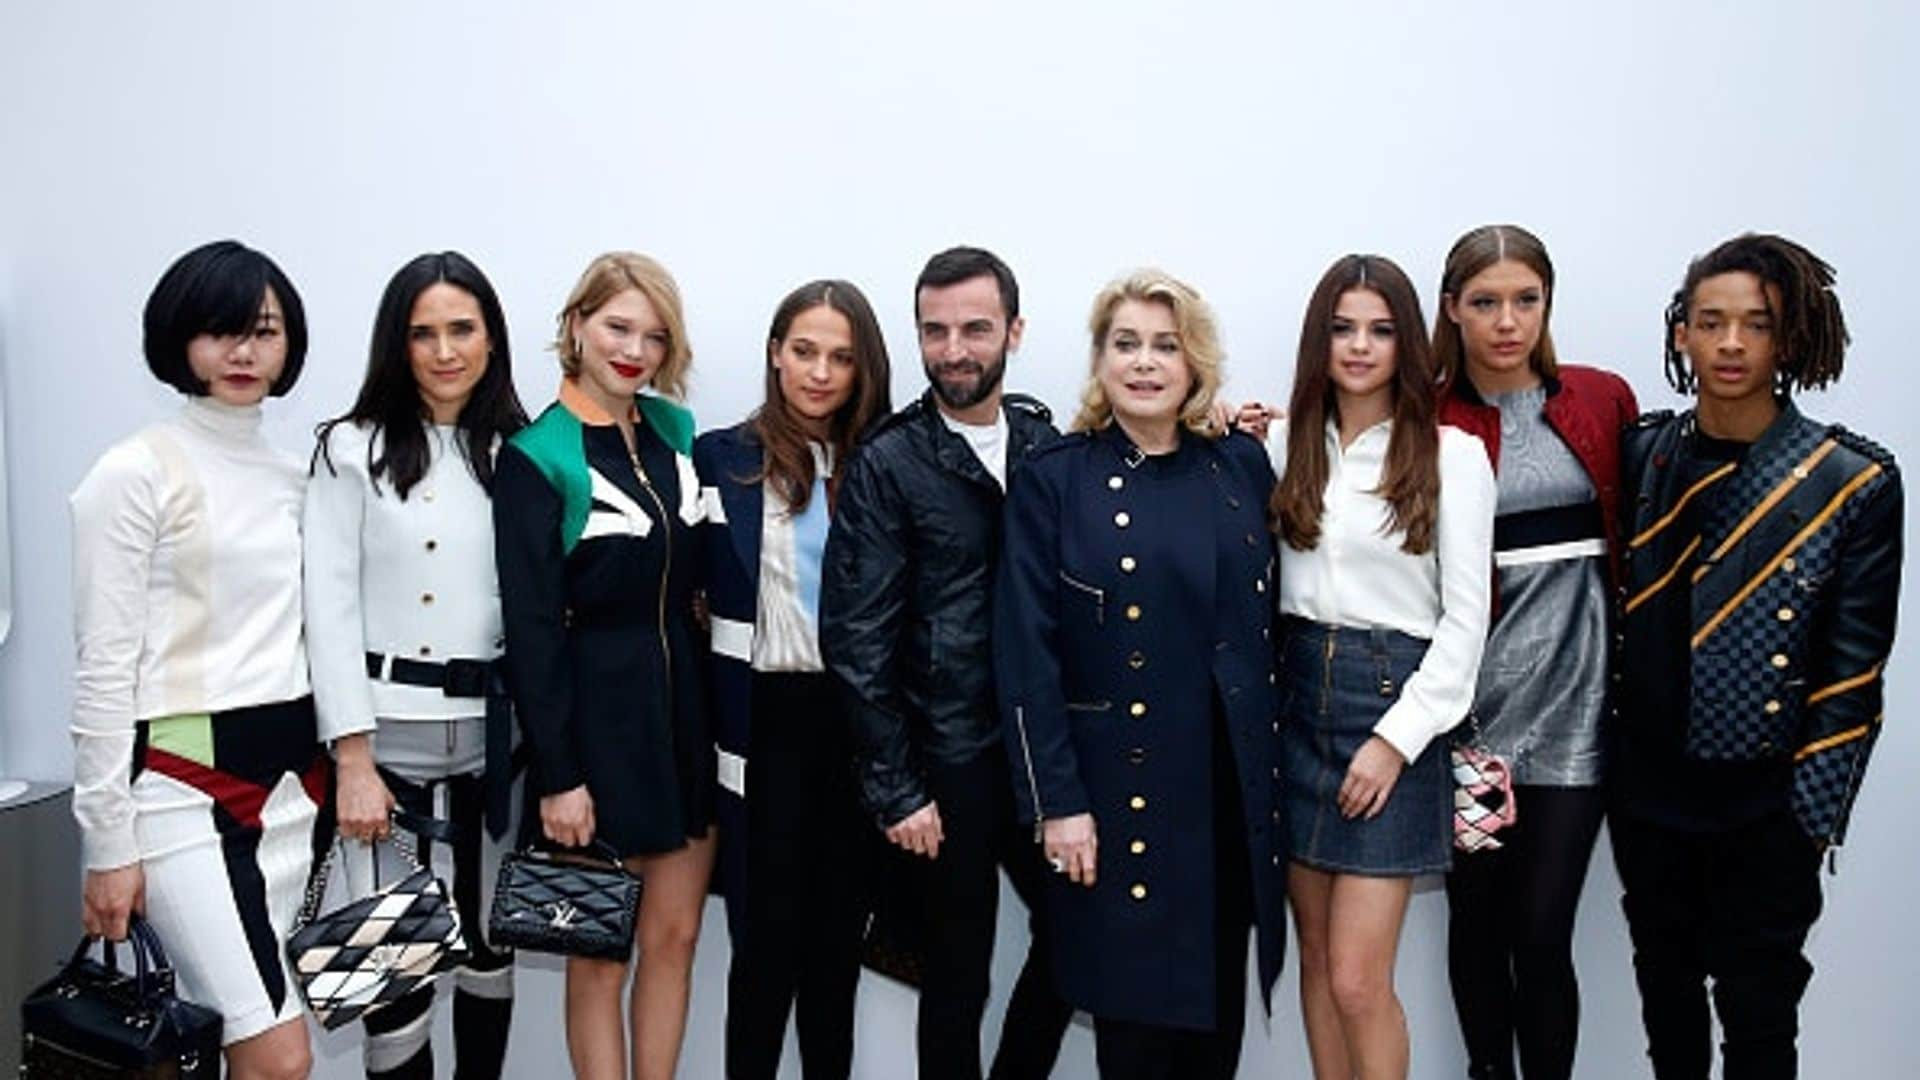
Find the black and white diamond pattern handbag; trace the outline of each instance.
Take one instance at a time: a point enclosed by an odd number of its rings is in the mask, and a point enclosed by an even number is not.
[[[394,835],[390,840],[414,868],[403,880],[382,887],[378,880],[379,858],[374,858],[375,892],[330,912],[316,916],[339,844],[315,867],[295,929],[287,944],[288,958],[305,1001],[326,1030],[339,1028],[401,997],[463,961],[467,955],[461,923],[446,886],[422,861],[410,841],[400,839],[402,832],[451,843],[455,832],[450,824],[397,810],[393,815]]]

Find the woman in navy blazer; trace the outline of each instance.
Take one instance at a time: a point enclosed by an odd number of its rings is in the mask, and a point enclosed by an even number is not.
[[[1230,1078],[1236,1071],[1243,1027],[1248,930],[1258,927],[1260,987],[1268,996],[1280,966],[1282,945],[1281,834],[1274,815],[1273,539],[1264,513],[1274,476],[1260,445],[1240,432],[1215,439],[1209,417],[1220,378],[1220,351],[1211,313],[1192,288],[1151,269],[1114,282],[1097,297],[1091,319],[1092,367],[1074,433],[1036,452],[1010,487],[993,641],[997,685],[1019,809],[1057,873],[1048,892],[1053,967],[1062,997],[1094,1016],[1099,1069],[1105,1078]]]
[[[806,1077],[846,1078],[851,1068],[853,1010],[863,926],[861,855],[873,832],[857,808],[847,724],[822,663],[817,639],[820,572],[837,469],[869,424],[889,414],[890,365],[883,338],[866,297],[848,281],[818,280],[795,289],[779,304],[769,332],[764,404],[740,424],[701,435],[692,452],[706,513],[699,546],[712,634],[706,667],[718,754],[721,888],[726,895],[733,949],[726,1028],[727,1076],[772,1079],[778,1067],[789,1011],[797,1005],[800,1050]]]

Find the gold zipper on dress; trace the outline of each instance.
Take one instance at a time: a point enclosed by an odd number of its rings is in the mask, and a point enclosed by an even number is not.
[[[628,455],[633,472],[660,515],[660,522],[665,548],[658,592],[658,633],[662,647],[667,691],[666,702],[668,710],[668,731],[672,732],[673,676],[671,649],[665,623],[668,587],[672,558],[671,524],[662,500],[646,473],[635,448],[629,446]]]

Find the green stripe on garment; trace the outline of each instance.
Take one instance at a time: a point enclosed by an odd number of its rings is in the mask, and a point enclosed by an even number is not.
[[[210,768],[215,768],[213,733],[210,714],[184,714],[147,721],[148,745]]]

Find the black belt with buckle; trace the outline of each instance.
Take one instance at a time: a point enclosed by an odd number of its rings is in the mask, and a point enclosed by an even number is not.
[[[364,657],[369,678],[398,684],[442,690],[445,696],[456,698],[484,698],[493,692],[494,662],[459,658],[444,661],[427,661],[369,652]]]
[[[498,662],[456,658],[444,661],[428,661],[368,652],[365,656],[368,678],[398,684],[438,689],[450,698],[482,698],[486,700],[485,717],[486,803],[484,816],[488,833],[497,839],[503,837],[508,825],[511,782],[522,763],[512,748],[512,723],[503,674]]]

